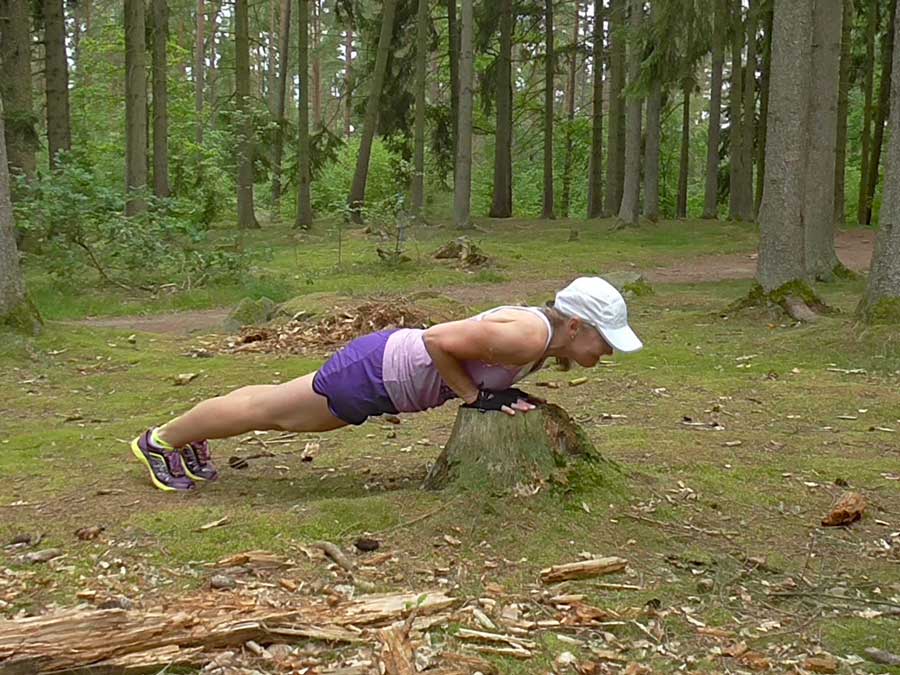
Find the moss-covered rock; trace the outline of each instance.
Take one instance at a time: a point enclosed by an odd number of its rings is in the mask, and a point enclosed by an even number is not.
[[[637,271],[615,271],[604,274],[603,278],[607,281],[623,294],[624,297],[629,298],[639,296],[649,295],[653,293],[653,289],[642,273]]]
[[[258,299],[246,298],[240,301],[223,323],[223,327],[230,332],[238,331],[243,326],[265,324],[274,317],[277,304],[266,296]]]

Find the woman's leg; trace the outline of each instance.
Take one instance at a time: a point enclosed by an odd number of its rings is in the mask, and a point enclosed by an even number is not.
[[[198,404],[188,412],[157,429],[157,437],[176,448],[183,447],[192,442],[206,439],[225,438],[256,430],[277,430],[307,432],[327,431],[346,426],[345,422],[334,416],[329,410],[326,398],[312,390],[314,372],[278,385],[255,385],[243,387],[223,396],[209,399]]]

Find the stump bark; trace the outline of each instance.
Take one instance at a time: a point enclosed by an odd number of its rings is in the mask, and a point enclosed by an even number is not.
[[[617,465],[601,456],[582,429],[562,407],[546,402],[533,411],[510,416],[502,412],[484,412],[460,406],[449,440],[425,479],[424,488],[436,491],[452,485],[463,488],[504,491],[519,488],[527,489],[553,482],[566,484],[572,472],[585,462],[601,463],[611,471],[618,471]]]

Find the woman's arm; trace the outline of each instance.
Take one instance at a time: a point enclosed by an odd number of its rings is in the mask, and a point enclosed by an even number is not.
[[[426,330],[423,336],[424,344],[439,373],[450,388],[467,403],[473,403],[478,395],[478,388],[469,376],[462,364],[465,360],[475,360],[506,365],[523,365],[541,359],[546,342],[546,329],[539,318],[525,315],[505,321],[483,320],[461,320],[436,325]]]

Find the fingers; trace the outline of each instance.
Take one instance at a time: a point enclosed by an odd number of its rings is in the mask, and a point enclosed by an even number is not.
[[[501,407],[501,411],[508,415],[513,416],[515,415],[515,410],[512,408],[508,406],[505,405]]]

